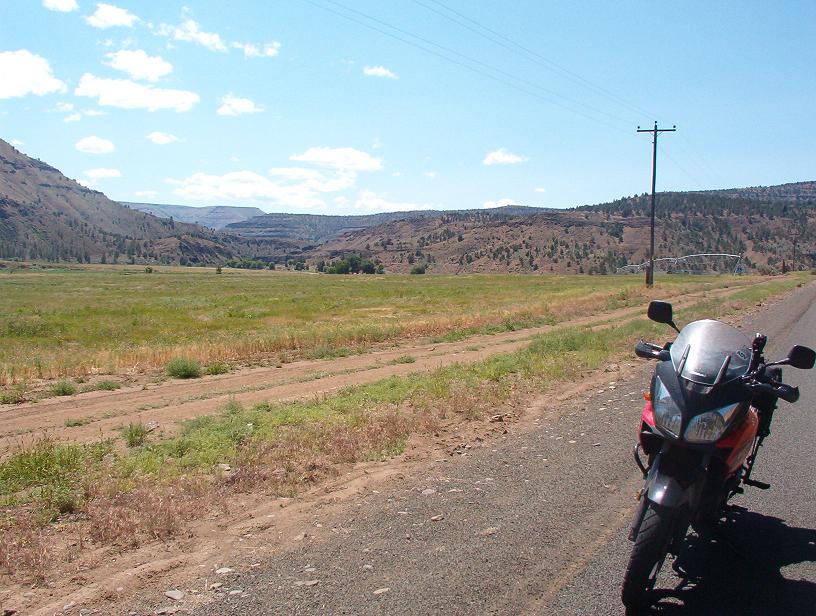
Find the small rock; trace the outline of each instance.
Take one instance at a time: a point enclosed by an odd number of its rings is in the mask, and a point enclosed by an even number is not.
[[[76,604],[76,602],[72,601],[63,606],[63,611],[67,611],[74,607]]]
[[[151,432],[156,430],[159,426],[158,422],[154,420],[145,423],[145,428],[147,432]]]
[[[441,515],[436,515],[430,518],[430,520],[436,522],[436,521],[440,521],[444,519],[444,515],[443,515],[439,514]]]
[[[436,490],[433,488],[427,488],[423,490],[422,490],[421,494],[425,496],[431,495],[436,493]]]
[[[490,536],[495,534],[499,532],[499,527],[489,527],[487,528],[482,530],[478,532],[479,535],[484,536]]]
[[[294,537],[293,538],[294,541],[302,541],[309,536],[306,532],[304,532],[299,534]]]
[[[222,463],[217,464],[217,469],[223,472],[230,472],[232,467],[228,464]]]
[[[294,582],[294,586],[299,587],[304,586],[309,587],[317,585],[320,582],[317,580],[307,580],[303,581],[296,581]]]
[[[223,567],[216,570],[215,573],[219,575],[230,574],[228,573],[232,573],[235,571],[231,568],[227,567]]]
[[[374,591],[373,592],[374,595],[381,595],[390,591],[390,587],[384,587],[378,589]]]
[[[490,422],[503,422],[504,420],[504,414],[496,414],[498,415],[494,415],[490,418]]]
[[[217,583],[210,584],[209,588],[212,590],[216,590],[222,587],[224,585],[223,584],[219,582],[215,582]]]
[[[172,600],[179,601],[183,599],[185,595],[183,591],[176,589],[165,591],[164,595]]]
[[[363,570],[370,571],[374,569],[373,565],[369,564],[365,564],[362,568]]]
[[[233,596],[244,593],[242,589],[235,589],[230,591],[229,590],[229,595],[232,596]]]
[[[177,613],[180,609],[173,607],[167,608],[160,608],[155,611],[155,614],[158,616],[172,615]]]

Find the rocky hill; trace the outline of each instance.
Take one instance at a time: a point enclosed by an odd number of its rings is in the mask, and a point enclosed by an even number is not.
[[[499,212],[460,212],[391,222],[372,228],[347,233],[313,251],[309,261],[316,266],[320,261],[329,262],[352,252],[381,263],[387,272],[407,272],[418,266],[427,265],[427,271],[445,273],[488,272],[540,272],[601,274],[613,272],[622,265],[644,262],[648,257],[649,195],[641,195],[603,204],[567,210],[549,210],[521,217]],[[699,253],[724,253],[744,255],[747,267],[761,271],[778,271],[792,266],[795,239],[799,256],[796,263],[801,267],[811,267],[816,247],[816,199],[806,198],[809,182],[775,191],[773,186],[750,194],[765,196],[743,197],[735,191],[659,194],[657,210],[656,257],[673,257]],[[799,193],[793,187],[802,186]]]
[[[232,235],[220,234],[201,226],[157,217],[128,207],[113,201],[100,192],[85,187],[63,175],[59,170],[43,162],[25,155],[6,142],[0,139],[0,259],[41,259],[53,261],[163,263],[217,263],[236,258],[285,259],[287,255],[298,255],[301,251],[301,245],[278,240],[246,239]]]

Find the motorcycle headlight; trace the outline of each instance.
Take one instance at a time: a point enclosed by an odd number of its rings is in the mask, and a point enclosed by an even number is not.
[[[739,405],[740,404],[731,404],[697,416],[690,421],[685,432],[685,440],[692,443],[709,443],[717,441],[722,435]]]
[[[663,384],[661,380],[657,377],[655,391],[655,398],[653,402],[653,407],[656,425],[669,432],[675,436],[679,436],[682,420],[681,412],[672,398],[668,390]]]

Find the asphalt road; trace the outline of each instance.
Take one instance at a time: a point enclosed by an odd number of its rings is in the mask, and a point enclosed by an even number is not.
[[[573,402],[564,414],[542,416],[534,429],[476,446],[431,464],[425,473],[396,480],[376,491],[370,490],[331,512],[316,511],[311,526],[292,540],[292,547],[268,561],[221,576],[211,602],[192,611],[200,616],[230,614],[623,614],[618,592],[631,545],[625,537],[640,480],[630,452],[651,366],[644,364],[635,377],[617,383],[613,372],[604,386]],[[654,614],[816,614],[816,499],[812,457],[816,435],[816,374],[788,369],[785,380],[799,385],[803,395],[797,405],[782,404],[753,476],[773,484],[767,492],[752,489],[736,502],[742,507],[728,531],[734,546],[693,540],[675,563],[667,563],[659,582]],[[816,285],[810,285],[779,307],[746,324],[745,330],[769,333],[768,356],[781,356],[794,342],[816,347]]]

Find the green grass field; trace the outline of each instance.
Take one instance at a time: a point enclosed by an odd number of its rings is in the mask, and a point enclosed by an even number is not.
[[[288,272],[227,270],[217,275],[214,269],[155,267],[152,274],[139,267],[95,266],[85,268],[0,270],[0,386],[36,379],[53,379],[95,374],[115,374],[127,371],[163,371],[170,360],[179,356],[207,364],[220,361],[251,363],[267,358],[286,361],[295,357],[328,357],[363,351],[373,344],[423,336],[450,340],[473,334],[557,322],[563,318],[643,302],[648,296],[639,277],[501,275],[431,276],[335,276]],[[653,294],[667,296],[686,290],[746,282],[746,278],[669,276],[661,278]]]
[[[632,343],[640,336],[660,341],[672,336],[668,328],[639,317],[597,327],[573,326],[538,336],[526,349],[495,355],[476,363],[448,365],[427,373],[388,378],[375,383],[348,388],[326,397],[285,403],[269,402],[246,408],[232,401],[220,414],[186,421],[178,435],[165,439],[150,436],[147,427],[137,423],[121,427],[126,450],[117,449],[112,440],[76,445],[43,438],[0,462],[0,534],[0,570],[25,579],[43,580],[55,561],[54,537],[56,532],[85,534],[92,546],[112,544],[125,547],[174,536],[206,511],[232,493],[265,491],[290,496],[335,473],[337,464],[389,458],[402,452],[410,436],[431,433],[446,422],[454,424],[482,418],[501,409],[504,403],[517,396],[523,400],[566,381],[574,382],[611,360],[631,357]],[[747,284],[729,297],[702,297],[677,313],[677,322],[737,312],[801,284],[802,277],[783,277],[758,284]],[[563,284],[572,292],[582,289],[576,279],[532,279],[523,279],[524,284]],[[610,301],[624,301],[622,291],[637,293],[633,287],[605,288],[616,293]],[[400,281],[404,284],[432,285],[438,280]],[[304,285],[302,276],[279,282],[289,284]],[[482,284],[497,278],[482,277]],[[399,359],[410,363],[410,355]]]

